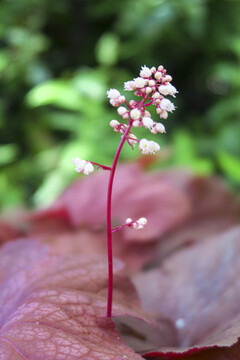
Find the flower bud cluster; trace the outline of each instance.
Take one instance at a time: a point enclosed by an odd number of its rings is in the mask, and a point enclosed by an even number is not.
[[[168,119],[168,113],[175,110],[175,105],[169,100],[164,97],[168,95],[175,97],[176,93],[178,92],[175,87],[171,84],[172,78],[162,66],[149,68],[145,64],[141,69],[138,77],[124,83],[124,89],[127,91],[133,91],[136,96],[144,98],[142,101],[130,100],[129,104],[117,89],[111,89],[107,92],[111,104],[118,107],[117,111],[120,116],[131,124],[133,128],[144,127],[152,132],[152,134],[162,133],[166,133],[165,126],[161,123],[156,122],[151,118],[151,114],[146,109],[146,107],[152,104],[156,106],[156,113],[163,119]],[[139,148],[143,154],[155,154],[160,148],[157,143],[145,139],[139,140],[131,133],[131,137],[127,136],[126,138],[130,146],[132,146],[139,142]],[[109,125],[113,127],[114,131],[124,133],[128,126],[121,123],[116,120],[112,120]],[[127,107],[123,106],[122,105],[124,101]]]
[[[148,140],[144,138],[140,140],[139,145],[139,149],[142,153],[143,155],[154,154],[158,151],[160,150],[160,145],[153,141],[148,141]]]
[[[109,89],[111,90],[107,91],[108,98],[110,99],[110,104],[113,106],[117,107],[124,103],[126,99],[125,98],[124,96],[120,94],[120,92],[116,89]]]
[[[165,119],[168,117],[168,113],[176,109],[174,105],[170,100],[164,98],[168,95],[175,97],[176,93],[178,92],[174,86],[170,82],[172,81],[172,77],[166,74],[166,70],[162,65],[157,68],[153,67],[151,69],[144,65],[141,69],[140,73],[140,77],[136,78],[130,81],[125,82],[124,87],[125,91],[135,91],[135,96],[142,96],[149,95],[148,98],[152,100],[152,104],[156,105],[156,112],[161,116],[159,117]],[[145,109],[141,108],[140,111]],[[137,119],[134,120],[139,120],[139,118]]]
[[[74,163],[76,172],[79,173],[84,173],[84,175],[88,175],[94,171],[94,167],[93,167],[92,163],[85,160],[83,160],[78,157],[72,159],[73,163]]]
[[[138,221],[134,221],[130,218],[127,218],[125,222],[128,226],[137,230],[142,230],[147,223],[147,219],[143,217],[137,220]]]

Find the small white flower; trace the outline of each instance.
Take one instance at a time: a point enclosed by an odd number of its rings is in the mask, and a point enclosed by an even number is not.
[[[160,92],[155,92],[152,96],[153,99],[157,99],[161,97],[162,96],[158,93]]]
[[[86,161],[81,159],[78,157],[77,157],[73,159],[72,160],[75,166],[75,169],[77,173],[81,173],[83,171],[85,166],[87,162]]]
[[[156,84],[155,80],[149,80],[148,85],[151,86],[151,87],[156,85]]]
[[[160,105],[162,110],[165,110],[171,112],[174,110],[175,110],[175,106],[174,105],[171,101],[167,99],[162,99]]]
[[[150,94],[152,92],[152,88],[148,86],[147,86],[145,90],[146,92],[146,94]]]
[[[125,222],[126,224],[130,224],[132,221],[132,219],[131,218],[127,218]]]
[[[139,120],[135,120],[134,122],[133,120],[132,126],[135,127],[135,128],[140,126],[140,121]]]
[[[161,133],[165,133],[166,131],[165,130],[165,126],[161,123],[156,123],[155,128],[157,132]]]
[[[159,144],[157,144],[157,143],[153,141],[149,141],[148,144],[149,153],[152,154],[154,154],[161,149],[160,148]]]
[[[134,81],[128,81],[124,83],[124,90],[127,91],[131,91],[136,89],[136,87]]]
[[[127,125],[126,124],[122,124],[120,129],[120,133],[124,134],[124,133],[127,129]]]
[[[132,119],[137,120],[140,118],[141,114],[139,110],[137,109],[133,109],[132,111],[131,109],[130,115]]]
[[[87,162],[87,164],[85,166],[83,171],[84,175],[88,175],[94,171],[94,169],[93,165],[89,162]]]
[[[128,110],[123,106],[120,106],[117,110],[118,114],[121,116],[125,114]]]
[[[162,73],[158,71],[154,74],[155,79],[159,81],[162,77]]]
[[[159,66],[158,67],[158,71],[161,71],[165,68],[161,65]]]
[[[152,66],[151,71],[153,75],[156,71],[156,68],[154,67],[153,68]]]
[[[141,150],[142,154],[146,155],[151,154],[156,154],[154,153],[160,150],[160,145],[153,141],[149,141],[145,139],[142,139],[139,144],[139,149]]]
[[[174,96],[175,98],[175,94],[178,92],[175,87],[170,84],[166,84],[168,85],[163,85],[159,86],[159,88],[158,89],[161,94],[165,96],[168,95]]]
[[[137,89],[138,88],[143,88],[146,84],[146,80],[140,77],[134,79],[134,83]]]
[[[139,145],[139,150],[141,150],[142,154],[146,155],[149,154],[148,145],[148,140],[144,138],[140,140]]]
[[[107,95],[109,99],[116,99],[121,95],[119,91],[116,89],[109,89],[111,90],[107,91]]]
[[[137,222],[141,225],[143,226],[147,224],[147,219],[143,217],[137,220]]]
[[[118,99],[120,103],[120,104],[124,103],[126,99],[125,96],[121,95]]]
[[[154,121],[149,117],[143,117],[142,120],[142,122],[145,128],[150,129],[151,129],[154,123]]]
[[[171,82],[172,81],[172,77],[169,75],[167,75],[164,77],[164,81],[167,82]]]
[[[160,113],[160,118],[165,119],[169,118],[168,117],[168,112],[165,110]]]
[[[116,120],[112,120],[110,121],[110,125],[113,129],[114,128],[120,125],[120,123]]]
[[[169,90],[167,85],[160,85],[158,89],[161,94],[165,96],[169,94]]]
[[[177,90],[173,85],[169,84],[167,85],[168,89],[168,94],[174,97],[175,97],[175,94],[179,92]]]
[[[142,230],[143,228],[143,226],[136,221],[136,222],[133,223],[133,228],[136,230]]]
[[[137,138],[134,134],[130,134],[128,138],[128,141],[130,145],[135,146],[137,142]]]
[[[151,130],[151,133],[155,134],[156,136],[157,132],[155,125]]]
[[[145,65],[141,67],[142,70],[140,72],[140,76],[144,78],[148,78],[148,77],[152,76],[152,73],[150,68],[149,68]]]

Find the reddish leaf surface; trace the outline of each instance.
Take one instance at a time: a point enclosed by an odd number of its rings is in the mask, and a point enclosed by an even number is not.
[[[113,221],[113,226],[118,226],[125,222],[126,217],[130,217],[136,219],[143,216],[149,219],[149,225],[142,231],[137,233],[128,229],[124,230],[124,236],[127,240],[136,241],[148,241],[166,232],[167,230],[172,229],[182,222],[188,217],[190,209],[188,200],[184,193],[177,189],[176,186],[169,185],[167,181],[161,180],[157,174],[144,173],[138,164],[129,164],[118,167],[114,184],[112,213]],[[100,228],[104,226],[106,221],[106,197],[109,172],[102,172],[94,175],[89,178],[82,179],[73,183],[53,205],[52,209],[66,209],[68,213],[74,227],[87,225],[93,228]]]
[[[159,174],[159,177],[169,181],[183,191],[187,195],[191,205],[191,212],[188,219],[176,229],[162,237],[158,244],[158,252],[156,258],[158,263],[165,259],[167,255],[182,247],[191,245],[196,242],[200,241],[204,238],[221,232],[230,228],[235,225],[240,223],[240,205],[235,196],[220,179],[203,177],[193,177],[182,171],[173,170]]]
[[[135,276],[135,282],[142,301],[143,307],[157,316],[158,312],[163,313],[175,323],[179,331],[179,349],[168,349],[151,352],[157,359],[167,358],[175,359],[179,358],[194,359],[238,359],[235,355],[240,349],[239,345],[231,346],[237,343],[240,333],[240,264],[239,260],[240,248],[240,227],[237,227],[220,235],[207,239],[191,248],[186,248],[167,258],[161,267]],[[198,355],[188,356],[207,348],[213,348]],[[223,347],[223,351],[219,351],[219,347]]]
[[[0,300],[0,360],[72,360],[76,359],[91,360],[102,360],[143,359],[140,355],[135,354],[123,341],[114,327],[114,323],[105,317],[106,305],[106,293],[107,281],[105,260],[95,256],[82,257],[70,255],[66,256],[49,256],[47,247],[33,241],[19,240],[3,247],[0,254],[0,281],[1,285]],[[115,284],[113,313],[121,319],[122,315],[139,319],[140,323],[148,324],[148,328],[152,332],[158,333],[159,345],[168,345],[170,340],[174,335],[171,325],[164,327],[165,336],[161,336],[163,329],[159,327],[146,316],[139,307],[135,291],[131,283],[122,273],[122,263],[118,261],[115,264]],[[166,338],[166,331],[169,331],[169,339]],[[144,334],[141,327],[137,330]],[[162,343],[162,337],[167,341]],[[124,317],[121,322],[125,322]]]

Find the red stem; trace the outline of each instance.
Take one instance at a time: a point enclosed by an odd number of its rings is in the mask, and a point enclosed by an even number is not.
[[[132,121],[130,119],[130,122],[122,138],[115,155],[110,174],[108,186],[107,205],[107,230],[108,252],[108,296],[107,313],[107,317],[111,318],[112,314],[112,305],[113,283],[113,266],[112,243],[112,235],[111,214],[111,210],[112,190],[114,177],[117,163],[121,150],[132,125]]]
[[[116,168],[118,159],[122,148],[127,138],[128,133],[129,133],[132,126],[133,120],[129,119],[129,124],[123,135],[115,155],[113,163],[111,168],[108,186],[107,205],[107,231],[108,253],[108,292],[107,313],[107,317],[112,318],[112,307],[113,287],[113,266],[112,243],[112,235],[111,214],[111,210],[112,192],[113,182]],[[148,94],[146,94],[136,108],[140,109],[148,97]]]

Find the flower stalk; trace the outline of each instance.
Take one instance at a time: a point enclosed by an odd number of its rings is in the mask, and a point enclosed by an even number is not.
[[[127,124],[114,120],[110,120],[110,125],[114,131],[122,134],[120,143],[115,154],[112,166],[110,167],[90,161],[83,160],[77,157],[73,159],[76,172],[88,175],[94,170],[94,165],[105,170],[110,171],[107,196],[107,234],[108,256],[108,288],[107,311],[107,317],[112,318],[113,280],[113,262],[112,239],[112,233],[116,232],[127,227],[133,228],[137,230],[142,230],[147,223],[147,219],[143,218],[136,220],[127,217],[125,224],[112,228],[111,217],[113,184],[116,168],[123,145],[126,141],[133,149],[136,144],[143,155],[154,154],[160,150],[160,146],[155,142],[144,138],[139,139],[131,132],[132,128],[140,127],[144,127],[149,130],[152,134],[165,133],[165,128],[163,124],[156,122],[151,119],[151,115],[145,108],[151,105],[155,105],[157,114],[163,119],[168,118],[168,112],[175,110],[174,104],[169,100],[164,97],[168,95],[175,97],[177,92],[176,88],[170,84],[172,77],[166,74],[166,69],[162,66],[149,68],[143,65],[138,78],[125,82],[124,87],[126,91],[134,91],[134,95],[138,97],[142,97],[142,101],[131,100],[128,102],[122,94],[116,89],[111,89],[107,92],[110,103],[113,107],[118,107],[117,112]]]

